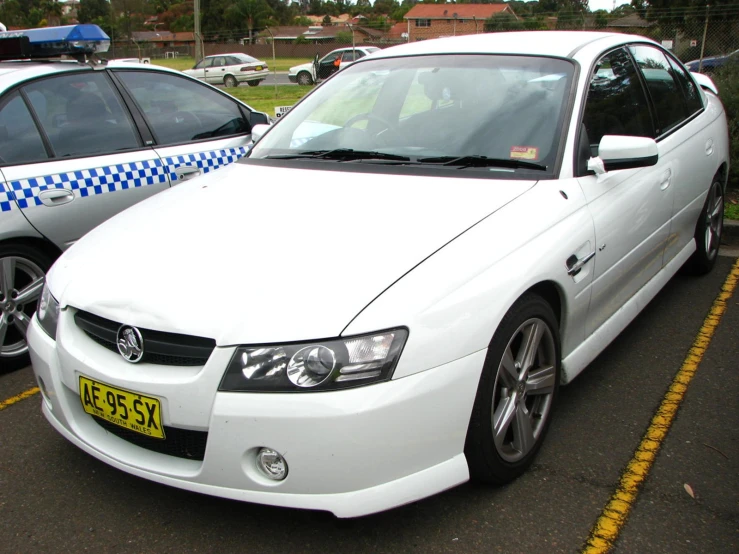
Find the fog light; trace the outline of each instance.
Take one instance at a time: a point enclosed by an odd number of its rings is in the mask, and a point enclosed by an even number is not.
[[[286,476],[288,472],[288,467],[286,462],[280,454],[274,450],[266,448],[261,448],[257,454],[257,467],[263,475],[273,480],[278,481],[283,480]]]

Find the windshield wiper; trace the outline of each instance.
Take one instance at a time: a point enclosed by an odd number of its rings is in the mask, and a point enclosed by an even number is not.
[[[500,158],[492,158],[480,155],[457,156],[446,156],[422,158],[416,159],[417,163],[430,164],[435,164],[462,168],[471,167],[497,167],[519,169],[531,169],[545,171],[548,167],[541,164],[525,161]]]
[[[266,156],[265,159],[319,159],[345,161],[362,160],[380,160],[404,162],[411,162],[409,157],[392,154],[373,151],[356,150],[348,148],[338,148],[340,149],[305,151],[294,154]]]

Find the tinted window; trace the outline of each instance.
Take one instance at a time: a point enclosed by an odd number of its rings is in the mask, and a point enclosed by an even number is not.
[[[683,95],[672,73],[672,69],[663,53],[656,48],[645,46],[636,46],[630,48],[645,80],[656,111],[657,135],[663,134],[681,123],[687,116]]]
[[[638,77],[638,73],[627,53],[620,49],[608,54],[601,58],[596,66],[590,82],[583,122],[592,155],[597,155],[597,146],[604,135],[622,135],[654,137],[647,98]]]
[[[205,58],[195,66],[194,69],[203,69],[211,66],[213,61],[213,58]]]
[[[43,160],[48,157],[38,130],[25,103],[18,93],[14,93],[0,108],[0,164],[13,164],[25,162],[33,162]],[[37,112],[40,118],[45,114]]]
[[[28,85],[24,88],[42,126],[50,141],[56,157],[91,155],[110,153],[136,148],[140,146],[135,130],[123,105],[104,72],[81,72],[76,74],[45,79]]]
[[[703,108],[702,98],[698,89],[692,78],[672,58],[668,58],[674,75],[677,80],[680,84],[684,96],[688,117]]]
[[[152,130],[159,145],[177,144],[195,140],[241,134],[250,132],[250,125],[235,102],[221,94],[195,81],[171,75],[146,71],[119,71],[115,73],[126,86],[143,112]]]

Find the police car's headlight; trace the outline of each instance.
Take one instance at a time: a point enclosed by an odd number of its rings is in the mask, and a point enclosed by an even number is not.
[[[50,337],[55,339],[59,314],[59,305],[57,301],[51,294],[47,285],[45,283],[37,309],[37,317],[41,327]]]
[[[395,329],[369,335],[306,343],[293,344],[239,347],[234,354],[219,387],[221,391],[268,392],[324,391],[355,387],[385,381],[390,379],[408,335],[407,329]]]

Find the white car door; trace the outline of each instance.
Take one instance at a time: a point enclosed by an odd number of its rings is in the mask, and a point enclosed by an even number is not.
[[[173,185],[179,182],[216,169],[233,162],[245,155],[251,140],[251,127],[248,110],[229,96],[211,88],[175,74],[120,69],[115,71],[116,76],[135,100],[154,136],[156,153],[160,156]]]
[[[90,230],[110,217],[141,200],[169,187],[167,171],[154,150],[144,144],[106,71],[80,71],[41,79],[28,83],[1,100],[0,107],[0,145],[5,186],[17,208],[38,231],[64,250]],[[4,203],[2,209],[11,206]]]
[[[211,66],[213,62],[213,58],[205,58],[198,63],[197,63],[193,69],[185,71],[185,73],[202,81],[206,81],[206,73],[207,69]]]
[[[716,128],[710,125],[711,117],[703,112],[703,103],[698,89],[690,76],[663,52],[656,47],[643,45],[629,47],[644,78],[654,106],[657,126],[657,138],[660,159],[670,167],[674,200],[669,242],[664,254],[665,265],[694,238],[695,226],[713,175],[718,164],[715,160],[713,144],[718,137],[713,136]]]
[[[633,169],[616,170],[597,176],[584,170],[583,163],[587,161],[587,156],[580,156],[579,180],[587,200],[595,225],[596,240],[594,277],[587,329],[588,335],[596,330],[661,269],[663,253],[668,239],[674,191],[671,180],[673,160],[661,157],[655,166]],[[604,135],[655,136],[648,99],[630,55],[623,49],[617,49],[604,55],[598,63],[590,81],[581,129],[581,150],[586,140],[593,156],[597,155],[597,146]]]

